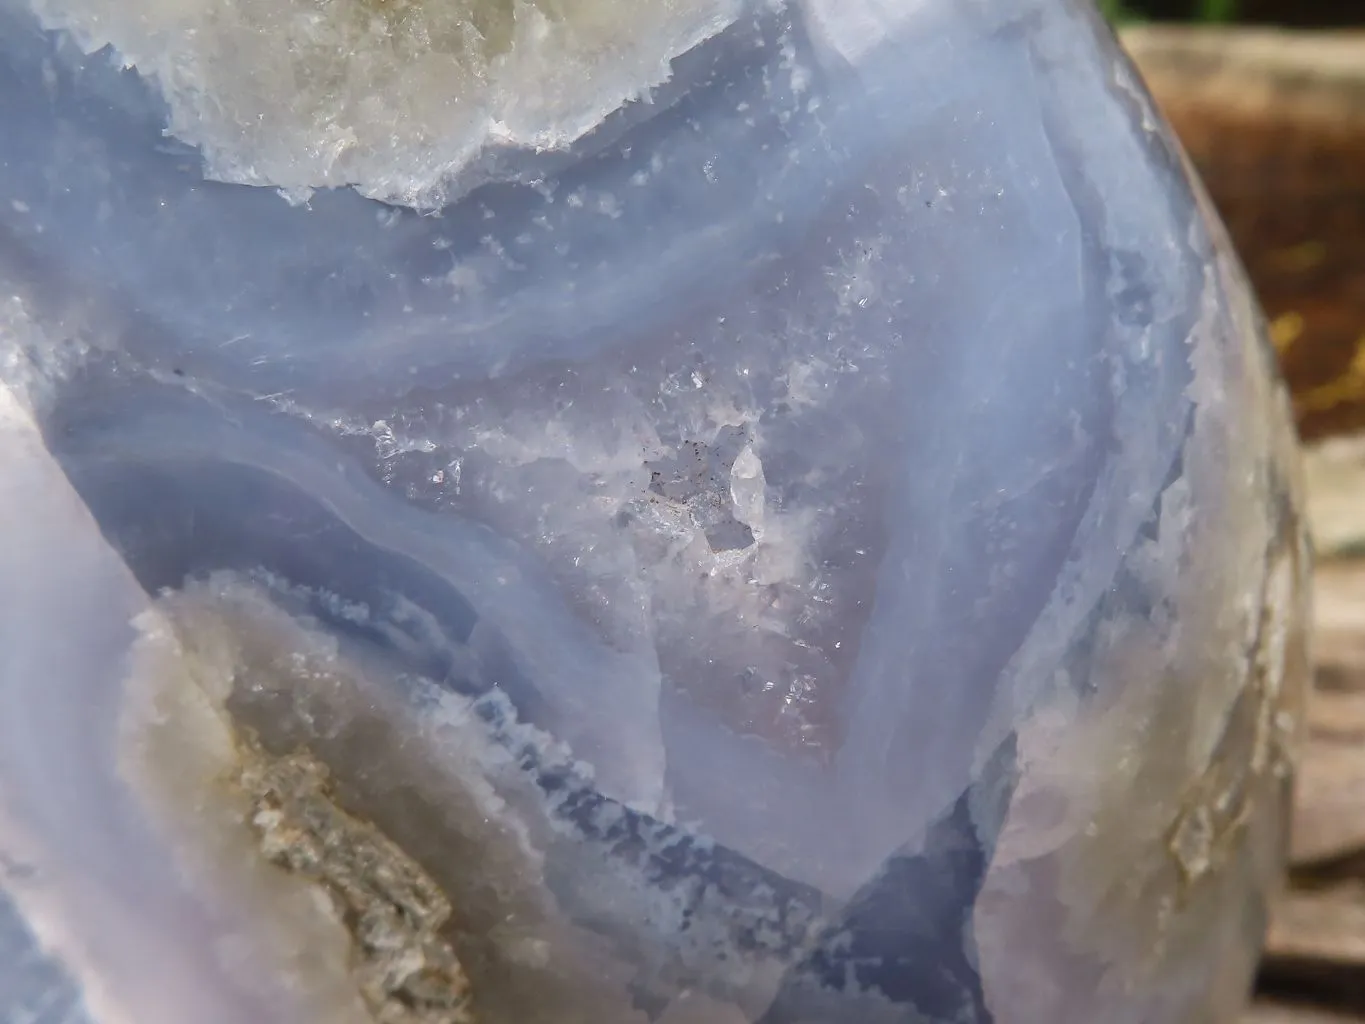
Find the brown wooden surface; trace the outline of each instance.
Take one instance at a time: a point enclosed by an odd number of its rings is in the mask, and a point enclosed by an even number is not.
[[[1365,432],[1365,376],[1365,33],[1298,33],[1268,30],[1144,27],[1124,33],[1124,40],[1222,212],[1263,303],[1292,388],[1301,431],[1307,439],[1336,438],[1309,451],[1307,470],[1311,521],[1320,561],[1315,586],[1316,693],[1309,715],[1308,743],[1298,781],[1289,887],[1272,915],[1259,999],[1243,1024],[1365,1024]]]
[[[1314,593],[1318,666],[1314,699],[1309,712],[1308,741],[1299,777],[1292,841],[1292,871],[1288,888],[1272,916],[1262,983],[1267,992],[1298,1001],[1260,1007],[1247,1019],[1256,1024],[1309,1024],[1336,1020],[1365,1022],[1365,560],[1345,553],[1327,556],[1317,574]],[[1365,485],[1365,445],[1356,444],[1359,481]],[[1362,488],[1359,524],[1365,534],[1365,492]]]
[[[1322,33],[1275,30],[1144,26],[1124,32],[1124,41],[1206,183],[1256,284],[1293,389],[1302,431],[1307,439],[1365,427],[1365,31]]]

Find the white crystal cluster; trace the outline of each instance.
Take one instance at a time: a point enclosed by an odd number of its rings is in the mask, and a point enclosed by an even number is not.
[[[90,52],[110,45],[124,63],[156,83],[169,108],[169,134],[201,150],[210,179],[278,188],[289,198],[303,200],[316,188],[351,185],[374,199],[428,210],[443,205],[457,176],[491,146],[542,150],[566,147],[598,125],[608,114],[668,79],[671,60],[733,21],[742,0],[270,0],[133,0],[113,5],[95,0],[35,0],[35,8],[50,27],[66,29]]]

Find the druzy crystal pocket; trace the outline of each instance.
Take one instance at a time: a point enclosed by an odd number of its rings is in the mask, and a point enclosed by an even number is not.
[[[1233,1021],[1246,993],[1277,871],[1303,690],[1306,553],[1288,408],[1240,269],[1138,80],[1088,6],[1054,0],[335,3],[0,0],[0,821],[2,1006],[121,1023],[892,1024]]]

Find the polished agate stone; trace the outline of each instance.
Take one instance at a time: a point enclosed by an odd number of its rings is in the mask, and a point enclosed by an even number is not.
[[[1258,311],[1206,199],[1101,18],[1080,0],[612,0],[522,3],[349,0],[0,0],[0,882],[0,1019],[196,1024],[1172,1024],[1234,1021],[1247,992],[1277,872],[1304,690],[1305,547],[1292,426]]]

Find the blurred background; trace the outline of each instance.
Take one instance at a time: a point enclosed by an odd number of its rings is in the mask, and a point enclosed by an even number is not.
[[[1292,872],[1285,894],[1272,914],[1258,1001],[1245,1024],[1365,1024],[1365,0],[1099,0],[1196,166],[1225,220],[1261,299],[1291,389],[1299,428],[1305,441],[1308,512],[1320,561],[1314,595],[1318,668],[1291,844]]]
[[[1361,0],[1100,0],[1099,6],[1111,20],[1121,25],[1141,21],[1156,21],[1185,24],[1255,24],[1288,27],[1329,28],[1365,26]]]

